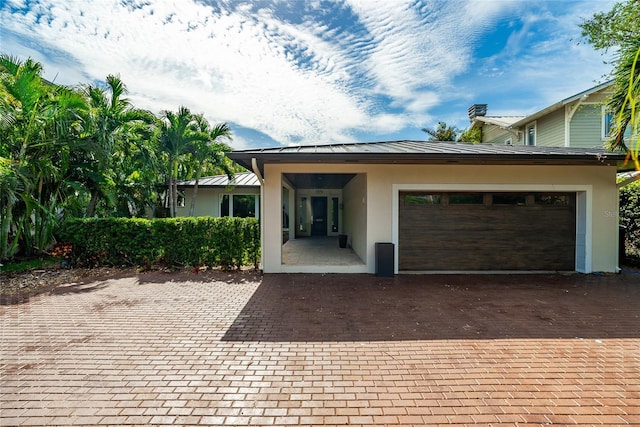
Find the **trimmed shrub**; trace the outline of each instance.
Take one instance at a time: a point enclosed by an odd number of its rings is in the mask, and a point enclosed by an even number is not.
[[[174,267],[179,266],[220,266],[226,269],[239,268],[244,265],[254,265],[257,269],[260,253],[260,245],[259,222],[252,218],[181,217],[148,220],[136,218],[103,218],[73,219],[65,221],[57,231],[57,241],[72,244],[71,261],[78,265],[90,266],[111,265],[141,265],[160,264]]]
[[[640,181],[635,182],[625,186],[620,189],[620,225],[625,228],[625,240],[626,262],[630,264],[640,265]]]

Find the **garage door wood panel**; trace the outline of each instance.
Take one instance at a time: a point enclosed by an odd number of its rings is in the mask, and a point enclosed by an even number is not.
[[[454,205],[405,204],[401,196],[399,215],[399,270],[575,270],[575,195],[572,195],[572,203],[568,205]]]

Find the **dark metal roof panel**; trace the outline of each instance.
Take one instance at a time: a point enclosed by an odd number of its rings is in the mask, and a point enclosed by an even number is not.
[[[444,162],[465,163],[520,164],[532,163],[581,164],[614,163],[625,159],[624,153],[614,153],[599,149],[507,145],[497,144],[475,144],[452,142],[402,140],[398,141],[340,144],[268,148],[234,151],[227,154],[231,159],[246,167],[251,169],[251,159],[255,158],[262,169],[263,163],[278,162],[309,163],[318,162],[332,163],[351,162],[374,163],[440,163]]]
[[[623,158],[625,154],[607,152],[601,149],[594,148],[590,149],[578,148],[508,145],[496,144],[475,144],[452,142],[426,141],[391,141],[389,142],[379,142],[340,144],[263,148],[251,150],[240,150],[229,153],[234,157],[239,156],[246,157],[246,154],[255,154],[258,158],[265,154],[320,154],[343,153],[355,154],[376,153],[403,154],[459,154],[480,155],[485,154],[516,155],[546,155],[569,156],[581,156],[606,155],[610,157],[618,156]]]

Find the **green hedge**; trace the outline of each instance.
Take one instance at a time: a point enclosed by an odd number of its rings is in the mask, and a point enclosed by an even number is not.
[[[620,189],[620,225],[625,228],[625,238],[626,261],[630,264],[640,265],[640,181],[635,182],[625,186]]]
[[[67,258],[76,265],[90,266],[109,265],[118,266],[122,265],[145,266],[156,264],[172,266],[220,266],[226,269],[239,268],[243,265],[252,265],[257,269],[260,255],[260,240],[259,223],[255,218],[215,217],[186,217],[169,219],[109,218],[73,219],[64,222],[59,228],[56,234],[57,241],[72,244],[72,251]]]

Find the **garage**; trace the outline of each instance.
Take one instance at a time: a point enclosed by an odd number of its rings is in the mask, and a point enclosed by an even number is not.
[[[576,267],[576,193],[534,192],[431,192],[403,191],[399,193],[398,267],[400,271],[501,271],[574,271]]]
[[[393,274],[416,273],[494,271],[544,272],[548,271],[613,272],[618,271],[618,191],[616,183],[617,166],[626,159],[624,153],[612,153],[599,149],[413,141],[383,141],[346,144],[264,148],[234,152],[228,155],[241,166],[252,169],[262,183],[261,209],[262,263],[264,273],[379,273],[381,264],[388,268],[393,263]],[[313,256],[305,263],[283,263],[283,229],[284,187],[289,186],[290,214],[299,233],[300,212],[314,217],[310,197],[327,197],[328,203],[335,197],[321,188],[313,188],[313,194],[306,194],[292,185],[289,178],[297,175],[325,177],[332,175],[351,175],[352,179],[343,187],[337,201],[338,233],[347,237],[347,246],[363,262],[346,266],[337,261],[325,263]],[[328,246],[342,250],[336,242]],[[307,204],[297,203],[307,196]]]

